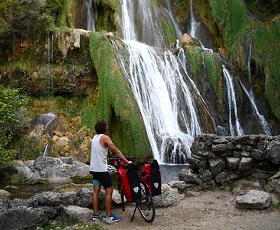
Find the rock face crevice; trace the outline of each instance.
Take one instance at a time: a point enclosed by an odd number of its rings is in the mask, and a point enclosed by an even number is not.
[[[205,188],[211,186],[222,186],[231,184],[239,180],[244,179],[252,181],[257,181],[262,189],[268,192],[280,193],[280,173],[279,169],[280,163],[280,136],[253,135],[239,136],[234,137],[230,136],[224,136],[222,137],[210,134],[202,134],[195,138],[191,148],[192,155],[188,162],[190,167],[181,171],[179,175],[180,180],[185,181],[186,184],[192,185],[197,188]]]

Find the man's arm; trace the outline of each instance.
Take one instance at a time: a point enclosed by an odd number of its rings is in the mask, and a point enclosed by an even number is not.
[[[106,135],[103,135],[102,137],[102,141],[106,147],[107,147],[112,150],[115,154],[127,163],[133,163],[130,161],[128,161],[121,151],[120,151],[112,141],[110,137]]]

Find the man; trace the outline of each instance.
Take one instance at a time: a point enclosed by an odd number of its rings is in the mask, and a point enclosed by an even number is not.
[[[114,144],[111,139],[106,133],[108,129],[106,122],[103,120],[97,122],[95,126],[95,130],[97,134],[93,137],[91,145],[91,154],[89,170],[93,177],[93,196],[92,200],[94,213],[93,212],[92,220],[95,221],[103,217],[103,220],[110,223],[122,220],[118,217],[111,213],[111,209],[112,197],[113,189],[111,179],[108,170],[108,164],[107,159],[108,153],[108,149],[110,149],[119,157],[127,163],[133,163],[127,160],[120,150]],[[98,202],[99,198],[99,193],[102,185],[105,190],[105,209],[106,213],[104,217],[99,212]]]

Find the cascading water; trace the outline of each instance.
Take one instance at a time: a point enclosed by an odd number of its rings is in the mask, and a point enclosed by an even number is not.
[[[228,116],[230,133],[232,136],[236,134],[237,135],[244,135],[244,133],[240,124],[238,117],[237,106],[236,101],[234,88],[234,84],[231,76],[228,70],[224,64],[223,67],[223,75],[225,80],[227,92],[228,110]],[[235,128],[234,129],[234,124],[235,124]]]
[[[251,104],[251,106],[257,117],[261,126],[262,126],[264,133],[268,135],[271,135],[271,132],[270,127],[268,123],[265,119],[264,116],[259,113],[257,106],[255,102],[253,87],[250,88],[249,92],[244,85],[240,82],[241,85],[244,91],[248,97]],[[249,78],[249,82],[251,86],[252,86],[252,82],[251,65],[252,51],[252,47],[253,41],[252,43],[252,38],[250,38],[249,50],[248,52],[247,65],[247,69]]]
[[[175,29],[176,34],[177,38],[183,37],[182,36],[182,32],[179,28],[175,20],[171,11],[170,2],[169,0],[166,0],[166,4],[167,6],[166,10],[170,18]]]
[[[46,40],[47,45],[46,56],[46,60],[48,68],[47,67],[46,78],[48,79],[45,91],[46,91],[45,96],[49,97],[52,96],[53,86],[53,75],[52,71],[53,55],[54,43],[53,45],[54,39],[53,33],[49,33],[47,37],[47,42]]]
[[[92,0],[86,0],[86,11],[87,13],[86,17],[87,15],[86,19],[87,19],[86,23],[87,23],[86,27],[88,31],[95,31],[95,24],[93,16],[93,13]]]
[[[241,84],[243,90],[246,94],[248,97],[251,104],[251,106],[257,117],[261,126],[262,126],[264,133],[268,135],[271,135],[271,132],[269,124],[268,124],[263,115],[260,114],[256,105],[254,98],[253,99],[252,95],[240,81],[240,85]]]
[[[190,3],[191,7],[190,18],[190,36],[194,38],[197,38],[196,33],[196,29],[199,25],[199,22],[196,20],[193,9],[193,1],[191,0]]]
[[[182,66],[175,56],[169,51],[165,51],[161,54],[157,53],[154,48],[143,43],[137,41],[138,37],[134,22],[135,20],[134,5],[132,1],[121,0],[122,10],[122,28],[125,46],[129,54],[129,69],[126,70],[125,65],[126,59],[121,53],[116,50],[126,76],[132,88],[136,100],[143,118],[147,133],[150,141],[154,156],[160,163],[164,162],[173,163],[186,163],[187,158],[190,153],[190,148],[194,136],[201,133],[201,129],[196,106],[194,102],[190,91],[184,80],[181,72]],[[141,1],[137,2],[144,10],[140,10],[145,25],[154,24],[151,20],[150,15],[146,1]],[[155,40],[151,43],[156,44],[161,44],[160,40]],[[153,33],[156,31],[148,29],[147,34]],[[161,36],[151,36],[155,38],[161,38]],[[118,49],[116,44],[114,48]]]
[[[251,67],[250,62],[251,64],[252,49],[252,39],[251,39],[249,47],[249,50],[247,62],[247,72],[248,70],[249,82],[251,86],[252,84],[252,80],[251,71]]]
[[[197,27],[198,29],[201,25],[201,22],[200,22],[196,19],[195,14],[193,8],[193,0],[191,0],[190,3],[190,30],[189,32],[190,36],[198,40],[201,46],[204,50],[209,52],[213,52],[213,50],[208,48],[206,48],[206,47],[203,43],[199,37],[199,35],[197,33]]]
[[[157,10],[154,5],[150,4],[145,0],[134,1],[120,0],[122,13],[121,25],[123,37],[123,46],[121,46],[112,39],[113,44],[121,67],[132,89],[142,117],[155,159],[162,163],[186,163],[194,137],[203,132],[201,117],[197,116],[199,112],[204,111],[201,115],[210,118],[206,121],[212,121],[213,131],[225,135],[245,135],[238,118],[238,112],[233,78],[224,64],[222,65],[227,99],[227,108],[228,118],[224,118],[228,121],[229,132],[226,132],[221,126],[215,124],[215,120],[211,115],[207,103],[203,98],[187,70],[187,61],[183,49],[177,44],[172,48],[176,50],[176,56],[165,48],[162,30],[152,19],[150,9],[152,7],[153,15],[157,15]],[[166,9],[176,31],[177,36],[182,34],[180,30],[172,16],[170,9],[169,1],[166,1]],[[204,51],[209,52],[214,51],[206,48],[201,44]],[[220,126],[223,130],[222,132],[218,130]],[[192,25],[196,25],[191,20]],[[191,34],[196,37],[196,33]],[[204,109],[200,108],[203,104]]]

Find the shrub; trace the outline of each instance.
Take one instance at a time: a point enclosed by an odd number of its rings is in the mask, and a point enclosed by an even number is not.
[[[8,89],[0,86],[0,115],[1,119],[0,120],[0,174],[2,175],[5,168],[10,168],[11,162],[14,158],[17,152],[13,150],[6,148],[16,133],[27,124],[26,116],[25,111],[26,113],[24,106],[26,106],[28,101],[26,97],[20,94],[18,90],[12,89]]]

